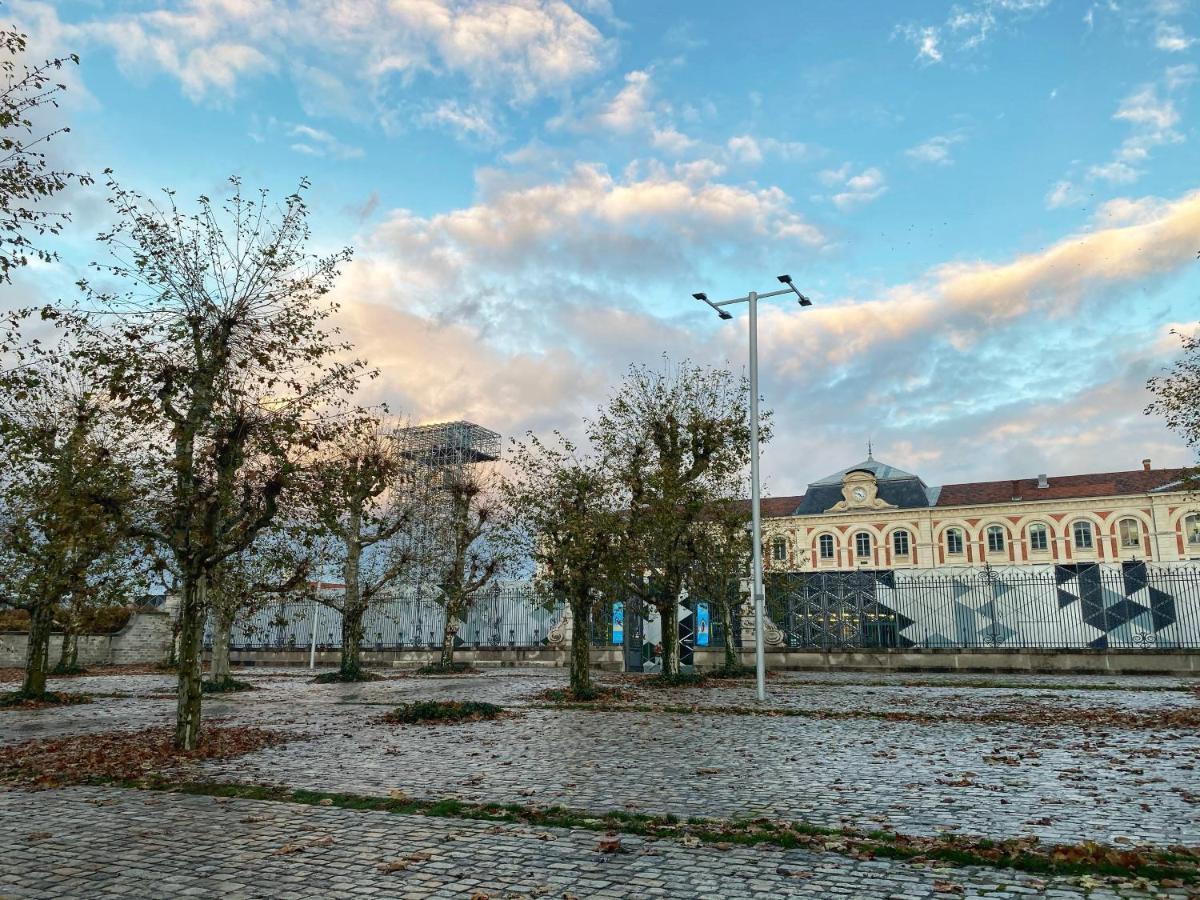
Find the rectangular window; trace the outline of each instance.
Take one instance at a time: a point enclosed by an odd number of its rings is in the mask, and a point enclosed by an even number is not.
[[[835,555],[835,546],[833,536],[828,534],[822,534],[819,539],[819,551],[822,559],[833,559]]]
[[[856,553],[859,558],[869,558],[871,555],[871,539],[869,534],[865,532],[861,532],[856,535]]]
[[[909,533],[906,531],[896,531],[893,536],[894,553],[898,556],[908,556],[910,552],[910,544]]]
[[[957,529],[949,529],[946,533],[947,554],[963,554],[963,539],[962,532]]]
[[[1140,524],[1137,520],[1128,518],[1121,520],[1119,527],[1121,546],[1127,549],[1133,549],[1140,548],[1141,544]]]
[[[1029,530],[1029,542],[1030,550],[1035,551],[1048,551],[1048,533],[1046,527],[1042,525],[1032,525]]]
[[[1086,521],[1079,521],[1074,524],[1073,529],[1075,548],[1083,550],[1089,550],[1093,548],[1093,535],[1091,523]]]
[[[1004,551],[1005,547],[1005,533],[1002,527],[998,526],[990,526],[987,531],[987,541],[988,551],[994,553],[1000,553]]]

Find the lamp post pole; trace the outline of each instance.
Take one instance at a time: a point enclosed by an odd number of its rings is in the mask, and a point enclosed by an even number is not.
[[[794,293],[802,307],[811,306],[811,301],[796,289],[788,275],[780,275],[777,280],[786,285],[784,289],[763,293],[752,291],[743,297],[717,302],[710,301],[705,293],[692,294],[694,298],[706,303],[716,311],[721,319],[727,320],[733,317],[721,307],[746,302],[749,310],[750,427],[751,481],[752,596],[755,621],[756,688],[758,702],[766,701],[765,668],[765,596],[762,555],[760,460],[759,437],[759,400],[757,334],[757,308],[759,299]]]

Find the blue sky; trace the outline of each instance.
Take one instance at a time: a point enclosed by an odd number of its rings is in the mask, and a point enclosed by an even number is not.
[[[5,7],[43,53],[74,49],[84,58],[62,113],[74,131],[55,151],[78,169],[114,168],[122,181],[147,190],[171,185],[184,195],[215,191],[231,172],[283,194],[309,176],[318,244],[356,248],[339,288],[346,330],[383,374],[370,390],[417,419],[471,418],[509,434],[558,427],[574,432],[630,362],[656,362],[662,353],[742,366],[746,323],[721,323],[689,297],[697,289],[718,296],[768,288],[786,270],[817,303],[811,311],[780,303],[761,320],[764,396],[776,412],[776,438],[763,461],[772,492],[787,493],[861,458],[871,438],[880,457],[939,482],[1134,468],[1147,456],[1164,465],[1188,461],[1187,449],[1143,413],[1145,380],[1174,356],[1169,327],[1194,323],[1200,279],[1200,204],[1196,122],[1200,8],[1188,0],[751,3],[522,0],[185,0],[175,3],[11,0]],[[24,275],[23,292],[67,292],[105,215],[95,193],[72,197],[77,216],[59,265]]]

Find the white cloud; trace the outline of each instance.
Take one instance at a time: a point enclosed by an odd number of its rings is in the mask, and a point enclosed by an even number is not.
[[[324,130],[301,124],[293,126],[290,130],[289,135],[300,140],[291,145],[291,149],[309,155],[320,157],[328,157],[345,160],[364,157],[364,151],[360,148],[345,144],[330,133]]]
[[[434,109],[420,116],[421,123],[429,125],[437,125],[447,128],[461,138],[473,138],[488,143],[494,143],[500,140],[500,134],[493,121],[493,115],[491,111],[479,105],[472,104],[464,105],[455,100],[447,100],[442,102]]]
[[[953,161],[951,154],[951,147],[965,139],[963,135],[955,133],[935,136],[905,151],[907,156],[916,162],[937,165],[950,165]]]
[[[222,0],[184,0],[169,9],[105,12],[62,28],[73,41],[93,41],[111,47],[126,70],[163,71],[177,79],[189,99],[219,101],[235,94],[241,81],[258,73],[288,70],[306,108],[338,113],[329,101],[354,97],[342,110],[351,115],[362,105],[382,120],[403,113],[394,89],[424,78],[435,100],[441,84],[469,87],[476,99],[523,105],[548,95],[562,95],[580,80],[607,67],[616,49],[593,23],[563,0]],[[479,129],[452,123],[476,137]],[[46,4],[26,2],[22,7],[44,9]],[[435,113],[431,121],[444,124]]]
[[[1182,27],[1178,25],[1159,22],[1156,29],[1155,43],[1157,48],[1169,52],[1184,52],[1197,42],[1185,33]]]
[[[1048,209],[1057,209],[1078,203],[1083,198],[1080,189],[1072,182],[1068,180],[1059,180],[1050,190],[1044,200]]]
[[[887,190],[884,173],[878,167],[870,167],[852,175],[852,169],[849,162],[836,169],[823,170],[817,177],[827,186],[843,188],[832,195],[831,200],[839,209],[847,210],[866,204],[882,196]]]
[[[895,28],[894,35],[903,38],[917,48],[916,61],[925,66],[943,62],[947,53],[961,53],[973,50],[984,44],[994,31],[1012,28],[1017,23],[1045,9],[1053,0],[973,0],[967,4],[951,6],[947,19],[934,24],[905,23]]]
[[[728,153],[738,161],[753,164],[762,162],[763,154],[757,140],[749,135],[731,137],[727,143]]]
[[[1189,84],[1188,72],[1179,72],[1180,66],[1169,70],[1164,78],[1167,94],[1162,96],[1156,84],[1145,84],[1123,99],[1113,118],[1131,125],[1132,134],[1124,140],[1110,161],[1092,166],[1088,171],[1089,178],[1116,184],[1127,184],[1137,180],[1142,173],[1141,166],[1147,162],[1153,150],[1160,146],[1182,142],[1185,138],[1176,128],[1180,118],[1172,94]]]
[[[1014,476],[1036,471],[1074,472],[1135,466],[1147,454],[1163,465],[1184,457],[1158,424],[1142,416],[1145,379],[1178,345],[1093,326],[1121,295],[1142,295],[1155,281],[1193,265],[1195,235],[1200,232],[1200,191],[1177,199],[1129,198],[1102,206],[1089,230],[1069,235],[1038,251],[998,261],[955,262],[933,267],[918,279],[856,296],[820,297],[813,308],[764,307],[760,329],[765,394],[776,411],[776,436],[764,457],[773,492],[786,492],[859,456],[858,438],[871,430],[896,464],[921,460],[930,481]],[[636,302],[649,283],[706,287],[697,265],[720,244],[755,226],[772,202],[728,185],[677,187],[668,176],[615,179],[593,165],[560,182],[500,191],[461,211],[428,219],[397,211],[377,230],[340,285],[348,334],[384,373],[372,389],[422,419],[469,417],[510,434],[557,427],[570,430],[605,397],[629,361],[653,362],[663,350],[713,363],[744,360],[744,325],[738,321],[718,330],[708,316],[652,315]],[[445,316],[445,297],[484,298]],[[496,322],[510,308],[519,339]],[[1060,354],[1064,326],[1077,353]],[[816,438],[798,417],[826,424]],[[1056,378],[1046,379],[1043,362],[1054,355]],[[693,227],[710,217],[720,224],[715,232]],[[659,239],[644,253],[636,245],[652,234]],[[742,254],[763,237],[744,238]],[[496,222],[513,223],[510,231],[495,232]],[[766,240],[786,229],[766,227]]]
[[[651,142],[652,146],[671,155],[679,155],[696,146],[698,142],[670,126],[659,129],[657,128],[652,131]]]

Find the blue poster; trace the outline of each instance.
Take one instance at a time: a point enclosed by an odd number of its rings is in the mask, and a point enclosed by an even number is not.
[[[613,644],[623,644],[623,629],[624,607],[623,602],[618,601],[613,603],[612,622],[612,640]]]
[[[697,604],[696,611],[696,621],[695,644],[698,647],[705,647],[709,645],[710,641],[710,613],[708,603],[702,602]]]

